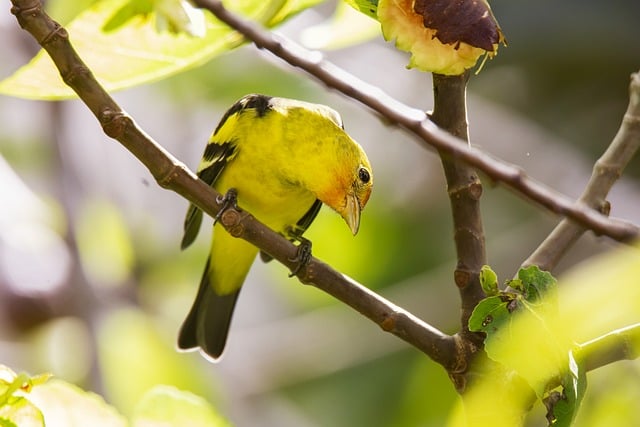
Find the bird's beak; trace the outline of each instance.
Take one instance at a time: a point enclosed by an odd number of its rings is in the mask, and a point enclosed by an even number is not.
[[[359,227],[361,210],[359,201],[354,192],[349,192],[346,197],[346,204],[344,210],[342,210],[341,215],[351,230],[354,236],[357,234]]]

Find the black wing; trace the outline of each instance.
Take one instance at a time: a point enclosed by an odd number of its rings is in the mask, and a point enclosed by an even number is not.
[[[263,117],[272,109],[271,102],[271,97],[264,95],[256,94],[252,94],[244,97],[235,103],[225,112],[214,132],[211,140],[206,147],[203,156],[197,175],[201,179],[209,185],[213,186],[228,162],[233,159],[237,151],[237,146],[236,141],[222,141],[216,140],[216,136],[226,123],[229,118],[235,114],[242,114],[247,110],[255,110],[257,117]],[[191,203],[187,212],[184,223],[184,235],[181,244],[181,248],[184,249],[190,245],[195,239],[198,233],[202,220],[202,211]]]
[[[309,227],[316,217],[319,211],[322,206],[322,202],[319,200],[317,198],[311,207],[300,220],[296,223],[295,227],[292,227],[289,231],[287,237],[292,241],[300,240],[303,234]],[[268,254],[262,251],[260,253],[260,257],[263,262],[270,262],[273,258]]]
[[[199,178],[209,185],[213,186],[229,161],[235,154],[237,150],[235,143],[231,142],[220,143],[212,141],[206,147],[202,162],[205,167],[199,170],[197,174]],[[196,206],[191,204],[187,212],[184,223],[184,233],[180,248],[184,249],[190,245],[195,239],[198,233],[202,220],[202,211]]]
[[[290,237],[294,239],[298,239],[309,227],[316,217],[322,206],[322,202],[320,200],[316,199],[314,203],[304,216],[297,222],[295,227],[290,233]]]

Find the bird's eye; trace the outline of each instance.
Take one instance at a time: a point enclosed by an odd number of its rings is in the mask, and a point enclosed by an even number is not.
[[[369,172],[366,168],[362,167],[360,167],[358,171],[358,176],[361,181],[361,182],[365,183],[365,184],[369,182],[371,177]]]

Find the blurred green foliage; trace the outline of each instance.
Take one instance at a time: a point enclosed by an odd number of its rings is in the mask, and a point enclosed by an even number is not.
[[[133,403],[135,410],[130,423],[99,396],[58,379],[49,380],[49,375],[40,375],[32,377],[24,373],[16,374],[7,367],[0,365],[0,424],[4,427],[35,427],[54,426],[77,427],[89,425],[96,427],[123,427],[128,425],[132,427],[175,427],[187,425],[192,426],[223,427],[230,426],[211,406],[206,400],[191,393],[167,386],[154,386]]]
[[[198,16],[185,15],[181,25],[176,14],[183,11],[178,0],[101,0],[80,11],[74,6],[67,10],[56,1],[51,8],[64,19],[78,14],[66,27],[75,49],[106,90],[114,91],[158,80],[203,63],[242,44],[243,37],[216,19],[212,14],[193,9],[188,3],[182,5]],[[71,98],[77,95],[63,82],[46,52],[42,49],[28,64],[0,83],[0,94],[35,99],[54,100]],[[290,0],[286,1],[257,1],[227,2],[227,7],[249,19],[271,27],[279,24],[300,11],[315,4],[321,0]],[[169,27],[163,31],[161,27]]]

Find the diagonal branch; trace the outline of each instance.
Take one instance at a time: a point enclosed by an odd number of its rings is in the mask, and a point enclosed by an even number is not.
[[[457,158],[482,171],[495,181],[502,183],[519,194],[555,213],[567,217],[598,234],[605,235],[622,242],[629,242],[640,237],[640,227],[626,221],[611,219],[580,202],[575,202],[570,198],[528,177],[521,168],[504,162],[468,145],[464,142],[439,128],[429,120],[424,112],[409,107],[388,95],[378,88],[366,83],[324,59],[320,53],[310,51],[282,36],[274,34],[226,10],[219,0],[193,0],[196,4],[211,11],[216,17],[240,33],[259,47],[268,50],[293,66],[299,67],[325,84],[349,97],[359,101],[384,117],[391,123],[410,132],[422,141],[451,156]]]
[[[607,149],[594,165],[592,175],[579,200],[586,205],[604,213],[608,215],[609,205],[605,198],[614,184],[618,180],[628,163],[640,148],[640,72],[632,74],[629,88],[630,96],[629,103],[618,132]],[[536,265],[542,269],[548,271],[552,270],[567,251],[586,230],[583,226],[567,219],[563,219],[525,262],[523,266]]]
[[[142,131],[98,83],[71,45],[66,30],[44,13],[40,0],[12,0],[12,11],[22,28],[29,32],[50,55],[64,80],[78,95],[97,118],[107,135],[117,140],[146,166],[161,187],[174,191],[198,206],[209,215],[216,216],[221,207],[216,200],[219,195],[215,190],[200,180],[185,166]],[[301,281],[315,286],[348,305],[379,325],[382,329],[395,335],[419,349],[450,371],[457,362],[457,350],[454,338],[442,332],[330,267],[316,258],[312,259],[297,275]],[[227,209],[220,219],[221,224],[233,235],[244,239],[264,250],[290,269],[297,267],[295,259],[297,248],[290,242],[258,221],[247,212],[240,209]]]
[[[625,360],[635,360],[640,358],[640,323],[636,323],[628,326],[617,329],[581,344],[577,344],[575,352],[576,359],[581,367],[587,372],[600,368],[613,363]],[[559,385],[559,378],[554,378],[547,386],[553,388]]]

